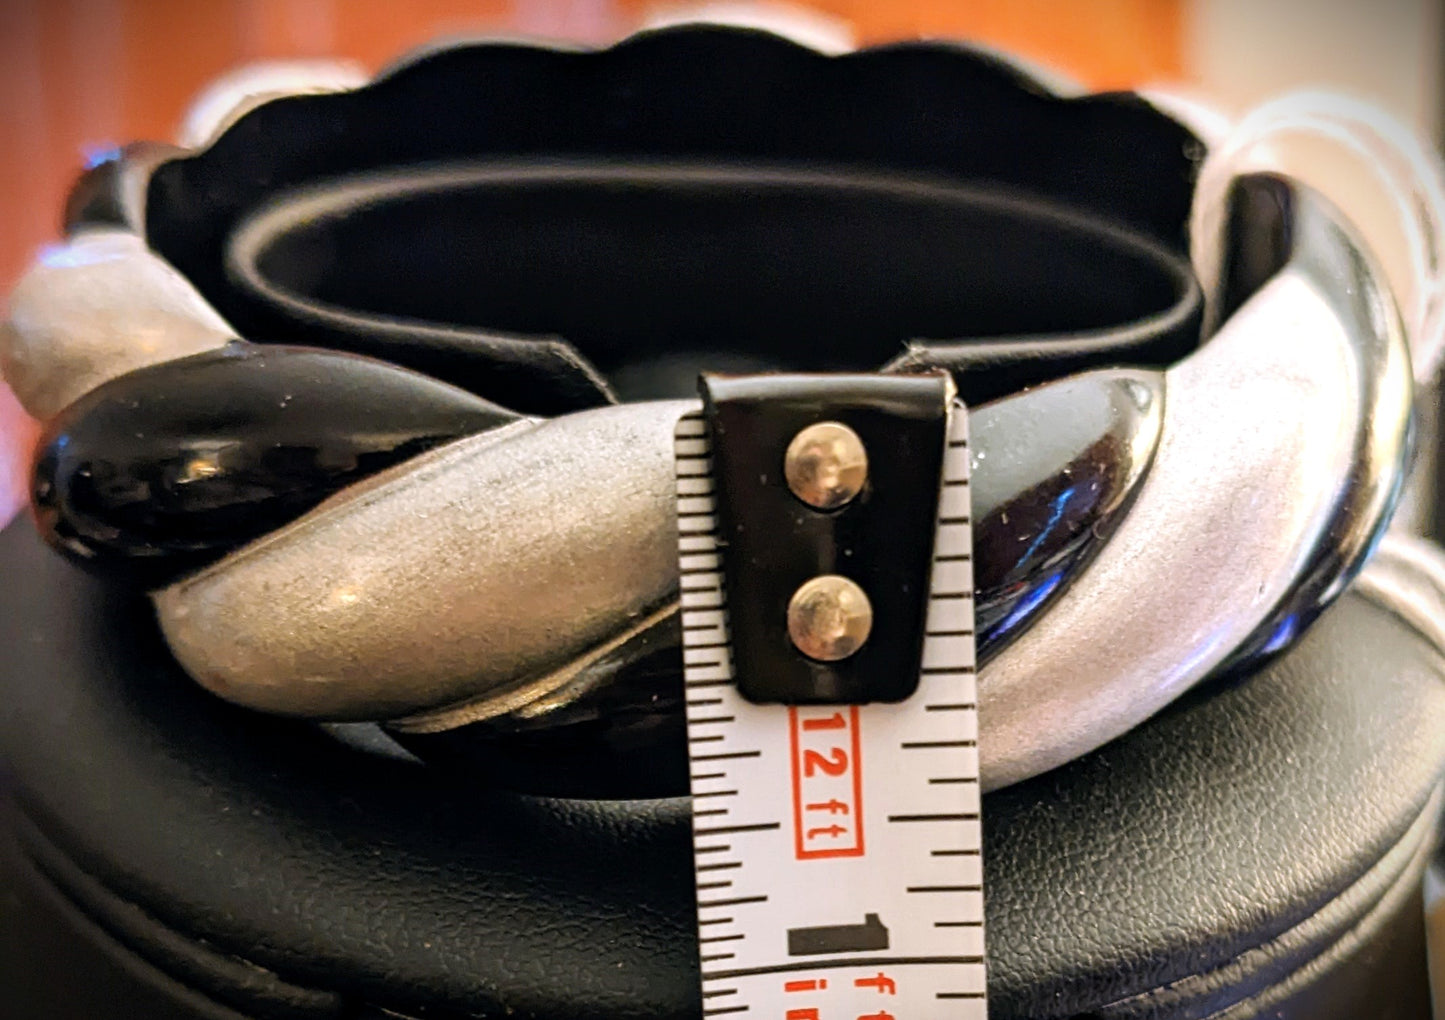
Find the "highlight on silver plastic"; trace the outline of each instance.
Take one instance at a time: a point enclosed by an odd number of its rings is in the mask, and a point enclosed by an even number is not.
[[[1221,251],[1216,243],[1223,193],[1240,173],[1264,171],[1283,172],[1324,194],[1357,229],[1376,258],[1399,305],[1411,351],[1414,376],[1423,398],[1417,403],[1417,457],[1397,515],[1397,527],[1420,532],[1428,526],[1437,487],[1435,451],[1439,441],[1438,402],[1441,365],[1445,352],[1445,167],[1438,152],[1386,111],[1351,96],[1317,90],[1305,90],[1282,95],[1248,112],[1231,131],[1219,138],[1201,167],[1197,187],[1201,197],[1191,229],[1194,259],[1205,286],[1219,278]]]
[[[237,334],[180,273],[148,249],[142,238],[122,229],[86,229],[64,243],[45,248],[11,293],[6,319],[0,326],[0,372],[30,416],[45,421],[84,393],[128,371],[222,346]]]

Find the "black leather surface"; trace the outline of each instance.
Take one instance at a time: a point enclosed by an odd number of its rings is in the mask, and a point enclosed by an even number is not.
[[[35,862],[40,841],[9,795],[0,798],[0,1015],[17,1020],[90,1020],[239,1020],[247,1014],[280,1018],[342,1017],[346,1006],[339,995],[286,985],[264,970],[159,924],[141,909],[114,896],[55,852],[48,855],[47,867],[65,872],[64,890]],[[245,1015],[209,996],[220,985],[225,1000],[249,1006]]]
[[[417,763],[360,752],[307,725],[252,715],[203,694],[170,662],[144,603],[115,595],[44,550],[24,520],[0,533],[0,759],[27,820],[10,826],[55,885],[152,966],[248,1016],[335,1016],[375,1005],[413,1016],[685,1017],[698,1015],[687,812],[683,801],[594,803],[535,800],[476,784],[452,786]],[[1277,665],[1246,681],[1201,692],[1098,753],[985,801],[993,1017],[1208,1015],[1302,971],[1314,958],[1357,960],[1339,940],[1410,877],[1434,813],[1420,822],[1445,760],[1445,690],[1438,656],[1390,615],[1349,596]],[[1185,999],[1160,1007],[1156,990],[1174,983]],[[236,979],[258,967],[267,977],[259,986]]]

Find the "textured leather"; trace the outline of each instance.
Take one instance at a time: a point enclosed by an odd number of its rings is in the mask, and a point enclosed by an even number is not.
[[[60,854],[40,851],[43,842],[7,792],[0,800],[0,980],[0,1016],[39,1020],[102,1017],[106,1020],[237,1020],[247,1014],[283,1018],[344,1016],[345,1003],[337,994],[290,986],[263,969],[158,923],[139,907],[110,893]],[[243,1002],[257,1012],[240,1013],[209,995],[219,985],[225,1001]]]
[[[23,815],[6,826],[59,896],[152,970],[243,1016],[333,1017],[384,1007],[404,1016],[695,1017],[699,1011],[686,802],[556,802],[448,780],[403,755],[371,753],[315,727],[240,711],[196,689],[167,655],[145,602],[112,591],[47,552],[23,520],[0,535],[0,685],[0,761]],[[1411,945],[1400,898],[1417,881],[1445,756],[1445,689],[1439,657],[1418,635],[1372,604],[1347,596],[1284,659],[1250,679],[1208,687],[1092,756],[985,800],[991,1005],[994,1018],[1210,1016],[1242,1000],[1243,1017],[1272,985],[1302,996],[1331,976],[1355,991],[1379,971],[1382,947]],[[1394,1017],[1418,1001],[1397,991]]]

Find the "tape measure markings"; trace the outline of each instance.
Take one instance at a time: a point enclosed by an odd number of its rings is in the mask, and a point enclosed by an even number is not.
[[[710,445],[705,421],[696,412],[680,421],[676,434],[681,594],[704,1016],[759,1015],[814,1020],[822,1009],[828,1016],[985,1018],[983,919],[966,411],[953,414],[945,455],[919,690],[900,705],[804,706],[753,705],[736,693],[728,635]]]

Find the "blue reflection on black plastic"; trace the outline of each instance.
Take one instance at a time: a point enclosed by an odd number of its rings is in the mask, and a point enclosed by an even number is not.
[[[84,168],[90,170],[106,164],[119,161],[122,157],[122,150],[119,146],[112,144],[98,146],[86,147],[84,151]]]
[[[1052,535],[1062,519],[1069,502],[1075,493],[1075,487],[1071,486],[1061,492],[1053,501],[1052,510],[1048,519],[1020,558],[1020,563],[1026,563],[1032,559],[1039,549]]]
[[[1270,638],[1260,650],[1260,654],[1267,655],[1281,651],[1293,643],[1300,631],[1300,617],[1298,613],[1291,613],[1280,620]]]
[[[1067,571],[1065,566],[1041,578],[1035,585],[1026,589],[1017,597],[990,607],[991,611],[981,608],[978,632],[978,657],[982,659],[1000,648],[1005,640],[1017,626],[1026,621],[1054,594],[1061,584]],[[1003,617],[993,622],[984,623],[985,617],[996,617],[999,612],[1004,612]]]

